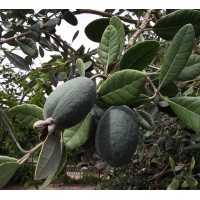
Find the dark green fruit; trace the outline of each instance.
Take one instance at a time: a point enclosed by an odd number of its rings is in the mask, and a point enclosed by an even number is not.
[[[55,122],[55,125],[56,129],[62,130],[71,127],[75,125],[84,119],[91,110],[93,108],[96,97],[96,89],[95,85],[93,81],[85,77],[79,77],[70,80],[66,82],[58,87],[50,94],[45,103],[44,108],[44,117],[45,119],[49,118],[53,118]]]
[[[97,128],[95,140],[95,144],[96,150],[100,157],[102,158],[109,164],[113,167],[118,167],[122,166],[130,161],[133,155],[136,150],[138,143],[138,121],[135,113],[129,107],[125,106],[113,106],[107,110],[103,116],[100,120]]]

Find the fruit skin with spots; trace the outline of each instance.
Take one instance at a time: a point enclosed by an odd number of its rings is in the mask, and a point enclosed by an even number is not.
[[[138,120],[136,115],[134,111],[132,111],[128,106],[122,105],[124,106],[114,106],[109,108],[105,113],[99,122],[97,129],[95,140],[95,145],[98,155],[113,167],[119,167],[124,165],[128,163],[131,159],[136,150],[138,143]]]
[[[44,117],[45,119],[50,118],[54,118],[55,122],[56,129],[61,130],[71,127],[75,125],[84,119],[91,110],[93,108],[96,98],[96,89],[95,85],[93,81],[85,77],[78,77],[73,79],[72,79],[57,87],[49,96],[46,101],[44,105]]]

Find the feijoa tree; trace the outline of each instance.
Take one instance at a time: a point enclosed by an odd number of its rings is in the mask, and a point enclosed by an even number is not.
[[[46,179],[39,189],[45,188],[62,170],[67,162],[69,154],[73,155],[81,151],[85,152],[90,150],[95,154],[95,133],[99,121],[106,111],[113,106],[127,106],[137,114],[139,139],[135,153],[125,166],[114,167],[113,178],[103,186],[115,189],[199,189],[199,178],[200,170],[198,166],[200,160],[198,152],[200,147],[200,109],[199,87],[200,63],[199,37],[200,33],[200,12],[196,10],[186,10],[121,9],[117,10],[107,9],[103,11],[84,9],[71,10],[67,9],[61,10],[44,9],[39,11],[31,10],[0,10],[1,55],[1,111],[0,148],[11,136],[19,151],[23,153],[23,157],[12,157],[9,153],[0,155],[0,188],[4,187],[16,172],[37,150],[41,148],[40,152],[36,157],[37,163],[35,171],[35,180]],[[53,90],[57,90],[63,82],[67,83],[78,77],[86,77],[94,82],[96,89],[95,107],[88,112],[84,119],[73,126],[61,130],[54,125],[55,119],[45,119],[43,106]],[[89,23],[84,30],[87,37],[94,42],[98,43],[98,48],[85,50],[84,43],[78,49],[74,49],[70,43],[57,34],[56,29],[64,21],[75,27],[78,23],[77,16],[85,13],[94,14],[100,17]],[[38,135],[36,143],[22,147],[18,132],[22,133],[22,127],[27,129],[26,134],[30,133]],[[71,113],[84,98],[84,90],[74,97],[70,102],[76,102],[70,108]],[[51,59],[38,67],[34,64],[39,57],[44,57],[47,51],[52,52]],[[104,170],[107,177],[109,169],[101,162],[95,166],[100,170]],[[59,104],[59,109],[54,106],[55,110],[51,111],[57,117],[56,108],[61,112],[69,109]],[[73,36],[72,41],[78,40],[79,30]],[[58,99],[54,96],[52,102],[55,106]],[[70,90],[75,92],[76,87],[72,85]],[[32,129],[38,126],[39,130]],[[120,141],[123,145],[123,137]],[[30,146],[30,150],[26,149]]]

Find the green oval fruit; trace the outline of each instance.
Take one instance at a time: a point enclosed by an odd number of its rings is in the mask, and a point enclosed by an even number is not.
[[[102,158],[109,164],[113,167],[118,167],[122,166],[130,161],[133,155],[136,150],[138,142],[138,121],[136,115],[129,107],[125,106],[113,106],[107,110],[103,116],[100,120],[98,125],[95,140],[95,144],[96,150],[100,157]]]
[[[70,80],[61,85],[54,90],[49,96],[46,101],[44,105],[44,117],[45,119],[49,118],[53,118],[55,122],[56,129],[62,130],[71,127],[75,125],[84,119],[91,110],[93,107],[96,97],[96,89],[95,85],[93,81],[85,77],[79,77]]]

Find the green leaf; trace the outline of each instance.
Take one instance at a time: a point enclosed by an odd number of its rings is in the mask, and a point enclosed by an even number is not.
[[[12,126],[12,123],[11,122],[5,114],[1,109],[0,107],[0,122],[3,126],[6,131],[8,131],[12,138],[15,142],[17,146],[21,152],[26,153],[26,152],[20,145],[16,138],[16,134]]]
[[[76,61],[76,65],[79,71],[80,75],[81,76],[85,76],[85,66],[82,59],[78,58]]]
[[[105,29],[107,29],[105,28],[109,25],[110,21],[110,18],[99,18],[101,19],[97,19],[89,23],[85,28],[85,33],[88,38],[94,42],[100,42]],[[125,34],[129,33],[129,29],[124,25]]]
[[[11,157],[5,156],[0,155],[0,165],[4,163],[13,162],[17,162],[17,159]]]
[[[163,86],[168,84],[178,77],[178,76],[185,66],[189,58],[193,48],[194,40],[194,30],[193,25],[189,24],[184,26],[184,27],[180,29],[173,39],[166,53],[160,73],[159,82],[159,88],[163,87]]]
[[[48,176],[45,181],[39,188],[39,190],[43,190],[45,188],[55,179],[57,175],[61,172],[65,165],[67,160],[67,153],[66,148],[63,144],[62,149],[61,157],[60,161],[57,171],[55,173]]]
[[[190,176],[186,176],[184,177],[186,181],[190,187],[194,187],[198,185],[198,183],[196,179],[194,177]]]
[[[44,57],[44,51],[42,47],[40,45],[39,48],[39,53],[42,58]]]
[[[151,41],[145,40],[147,41],[140,42],[134,45],[125,52],[122,57],[119,66],[120,70],[127,69],[143,70],[145,68],[152,62],[156,55],[159,49],[159,42],[155,41]]]
[[[22,70],[29,71],[30,69],[28,63],[21,57],[15,54],[10,52],[4,51],[5,54],[9,61],[16,67]]]
[[[2,22],[5,27],[5,28],[9,28],[12,27],[12,22],[7,21],[3,21],[5,22]]]
[[[198,76],[200,75],[200,55],[191,55],[187,63],[177,78],[177,80],[181,81],[185,81],[193,79]]]
[[[169,161],[171,168],[172,171],[175,172],[175,165],[174,160],[170,157],[169,156]]]
[[[101,42],[99,46],[98,52],[99,56],[99,57],[107,72],[107,70],[108,66],[114,62],[117,58],[119,54],[119,41],[118,32],[114,26],[110,25],[105,29],[105,30],[102,37]]]
[[[134,108],[139,106],[145,103],[146,101],[147,103],[147,101],[149,97],[150,96],[148,96],[144,94],[140,94],[136,99],[129,104],[130,107]]]
[[[16,22],[16,26],[18,26],[22,24],[23,20],[21,18],[20,20]]]
[[[200,144],[192,144],[194,145],[189,145],[189,146],[182,148],[185,150],[189,150],[200,149]]]
[[[168,15],[167,15],[159,20],[158,21],[153,28],[153,31],[160,37],[166,40],[172,40],[173,38],[176,34],[184,25],[188,24],[192,24],[194,28],[195,32],[195,37],[199,36],[200,34],[200,23],[199,25],[200,17],[200,12],[196,10],[192,9],[186,9],[184,10],[179,10]]]
[[[190,136],[193,141],[198,141],[199,143],[200,139],[200,135],[198,134],[194,135],[192,135]]]
[[[147,154],[146,157],[151,159],[152,158],[156,155],[159,156],[160,154],[160,150],[159,146],[154,144],[155,145],[152,145],[149,149]]]
[[[148,130],[153,130],[155,127],[154,121],[149,113],[146,112],[142,110],[137,110],[137,114],[139,123],[142,127]]]
[[[174,180],[173,180],[167,188],[167,190],[177,190],[178,189],[180,184],[180,180],[178,179]]]
[[[49,20],[42,26],[45,27],[51,27],[55,26],[60,22],[60,18],[54,18]]]
[[[79,123],[75,126],[65,130],[63,134],[63,139],[66,146],[67,150],[71,150],[69,151],[75,150],[80,147],[88,140],[89,136],[91,133],[92,127],[92,123],[93,121],[91,113],[89,113],[85,119],[81,122]]]
[[[72,12],[68,10],[69,11],[65,11],[65,13],[63,15],[63,19],[70,24],[74,26],[76,26],[78,23],[78,21],[76,17]]]
[[[40,40],[41,33],[40,26],[37,22],[36,24],[33,24],[30,28],[30,30],[31,34],[35,41],[39,42]]]
[[[35,172],[35,180],[40,180],[45,178],[48,176],[53,174],[57,171],[58,167],[61,157],[61,147],[59,135],[58,134],[56,135],[49,135],[45,141],[42,147],[39,157]]]
[[[23,38],[25,39],[21,39],[17,40],[17,42],[19,45],[19,46],[24,53],[31,57],[35,57],[36,56],[38,52],[37,47],[35,41],[31,40],[33,39],[27,38]]]
[[[184,181],[181,186],[184,187],[189,187],[188,183],[185,181]]]
[[[12,115],[24,125],[30,127],[28,128],[32,128],[34,123],[39,120],[43,120],[44,119],[43,114],[43,109],[37,106],[38,105],[30,104],[25,104],[21,105],[18,105],[10,109],[9,112]]]
[[[172,109],[179,118],[188,126],[192,129],[196,131],[196,132],[200,132],[200,125],[199,120],[200,122],[200,98],[196,97],[175,97],[167,100],[167,101]]]
[[[190,169],[190,174],[191,174],[193,169],[195,165],[195,161],[194,157],[191,158]]]
[[[147,78],[145,74],[141,72],[134,70],[127,69],[120,71],[116,72],[107,78],[100,87],[98,92],[98,96],[97,101],[101,102],[106,107],[113,106],[126,105],[128,106],[133,103],[133,101],[137,99],[139,96],[144,87]]]
[[[177,95],[179,91],[179,89],[177,85],[173,82],[170,82],[170,83],[162,87],[160,90],[161,95],[169,97],[173,97]],[[156,88],[160,87],[159,86],[159,79],[155,79],[152,81]],[[150,86],[150,87],[153,92],[153,89],[151,85]]]
[[[124,26],[121,20],[116,16],[112,16],[110,20],[110,25],[113,25],[116,29],[118,31],[119,45],[119,56],[120,56],[123,50],[125,42],[125,35]]]
[[[19,168],[20,164],[15,162],[8,162],[10,163],[5,163],[0,165],[0,189],[7,184],[9,180],[10,180],[17,170]]]
[[[72,42],[77,38],[79,34],[79,30],[77,30],[74,35],[72,39]]]

